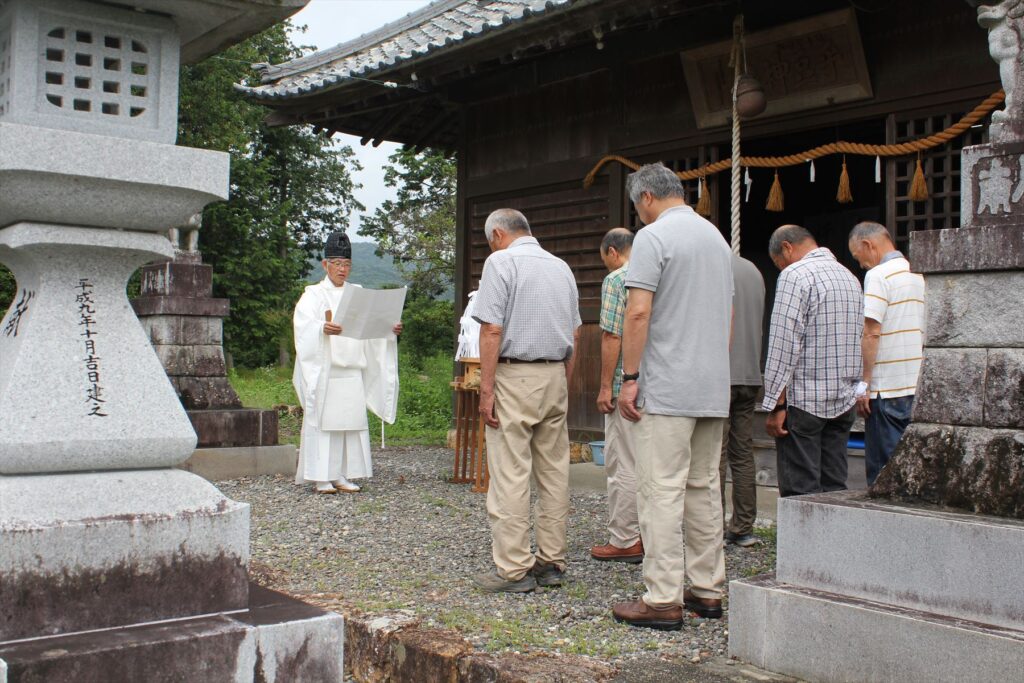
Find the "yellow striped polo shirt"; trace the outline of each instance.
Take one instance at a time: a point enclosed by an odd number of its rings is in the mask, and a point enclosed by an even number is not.
[[[925,321],[925,284],[922,276],[911,272],[908,260],[901,256],[889,258],[867,272],[864,283],[865,301],[865,317],[881,323],[881,334],[869,391],[871,398],[895,398],[914,394],[922,361]]]

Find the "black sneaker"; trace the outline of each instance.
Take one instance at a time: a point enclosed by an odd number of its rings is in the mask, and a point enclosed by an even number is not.
[[[553,564],[546,564],[538,562],[531,569],[530,574],[535,578],[537,585],[544,587],[557,587],[562,585],[565,578],[565,572]]]
[[[740,547],[746,548],[759,545],[763,542],[756,536],[748,533],[749,534],[735,535],[731,542]]]

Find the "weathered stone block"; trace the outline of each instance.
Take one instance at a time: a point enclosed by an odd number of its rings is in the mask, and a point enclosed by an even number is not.
[[[914,421],[949,424],[982,426],[984,422],[985,386],[988,353],[986,349],[946,348],[926,348],[914,403],[913,416]]]
[[[132,306],[138,316],[161,315],[173,315],[225,317],[229,314],[230,307],[228,299],[194,299],[190,298],[161,296],[162,297],[142,297],[132,300]]]
[[[172,382],[186,410],[199,410],[241,408],[242,403],[226,377],[171,377]]]
[[[927,325],[927,347],[1024,347],[1024,270],[980,274],[926,275],[928,320]]]
[[[1019,680],[1024,666],[1024,632],[993,627],[785,584],[768,574],[729,583],[729,654],[769,670],[820,683],[947,683]]]
[[[153,345],[157,345],[178,344],[181,337],[181,318],[173,316],[150,316],[139,320]]]
[[[927,507],[868,500],[865,492],[844,491],[779,499],[778,512],[777,578],[780,582],[921,611],[1024,631],[1024,591],[1020,591],[1020,558],[1024,557],[1024,521],[936,510]],[[942,562],[935,562],[936,548],[942,548]]]
[[[186,316],[181,318],[182,333],[180,339],[177,343],[188,345],[220,345],[222,341],[222,320],[218,318],[193,316]]]
[[[943,425],[914,422],[907,428],[892,457],[870,490],[871,497],[916,500],[987,514],[1024,519],[1024,431]]]
[[[212,294],[212,266],[200,263],[187,263],[172,261],[145,266],[141,273],[140,297],[165,296],[191,298],[210,298]]]
[[[992,143],[965,147],[961,154],[961,226],[967,228],[991,225],[1009,225],[1018,224],[1024,208],[1024,168],[1020,160],[1024,157],[1024,142]]]
[[[1002,427],[1024,429],[1024,349],[990,349],[988,355],[988,369],[986,377],[985,414],[985,425],[991,427]]]
[[[226,367],[222,347],[218,345],[191,346],[163,345],[155,347],[158,356],[168,375],[173,376],[200,377],[224,377],[226,373]]]
[[[11,643],[0,642],[0,655],[10,663],[12,681],[59,683],[95,683],[197,681],[248,683],[290,683],[342,681],[345,622],[341,615],[315,608],[289,597],[252,584],[248,609],[226,614],[211,615],[185,620],[135,625],[114,630],[68,634]],[[0,667],[0,683],[5,681]]]
[[[258,446],[206,448],[197,449],[190,458],[180,465],[181,469],[194,473],[210,481],[219,481],[245,477],[280,474],[290,476],[294,476],[297,465],[297,449],[293,444]]]
[[[955,228],[939,230],[918,230],[910,232],[910,259],[912,270],[919,273],[943,273],[1024,269],[1024,223],[1009,225],[985,226],[970,228]]]
[[[239,609],[247,604],[246,568],[248,561],[249,505],[228,500],[206,480],[176,468],[68,474],[0,477],[0,637],[2,641]]]
[[[198,447],[202,448],[277,445],[277,413],[272,410],[243,409],[241,410],[209,410],[187,411],[198,436]],[[269,444],[263,441],[270,439]]]

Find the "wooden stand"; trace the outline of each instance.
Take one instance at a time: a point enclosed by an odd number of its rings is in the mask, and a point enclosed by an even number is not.
[[[479,413],[479,387],[467,388],[462,381],[453,381],[451,385],[456,394],[455,437],[455,451],[453,483],[471,483],[473,492],[486,492],[490,483],[485,454],[484,436],[486,427]]]

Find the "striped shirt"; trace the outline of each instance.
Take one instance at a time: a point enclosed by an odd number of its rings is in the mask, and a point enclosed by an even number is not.
[[[915,394],[923,353],[923,341],[925,314],[925,284],[922,276],[911,272],[908,260],[899,252],[891,252],[875,267],[869,270],[865,277],[865,317],[881,323],[881,334],[869,389],[872,398],[895,398]]]
[[[581,325],[577,286],[572,272],[566,263],[543,249],[533,236],[524,236],[515,240],[505,249],[492,253],[485,262],[478,291],[474,303],[474,318],[481,323],[502,326],[502,335],[499,356],[522,360],[566,360],[572,356],[574,331]]]
[[[621,338],[623,334],[626,305],[626,294],[625,283],[628,267],[628,262],[620,268],[608,274],[602,282],[601,299],[601,307],[599,325],[601,330]],[[621,348],[613,377],[612,394],[613,398],[618,396],[622,385],[622,355]]]
[[[784,388],[787,392],[787,403],[823,419],[834,418],[850,409],[855,403],[854,389],[862,376],[861,340],[863,328],[863,297],[859,282],[848,269],[841,265],[827,248],[819,247],[809,252],[800,260],[784,269],[778,279],[772,316],[765,372],[765,392],[763,407],[767,410],[774,408]]]

